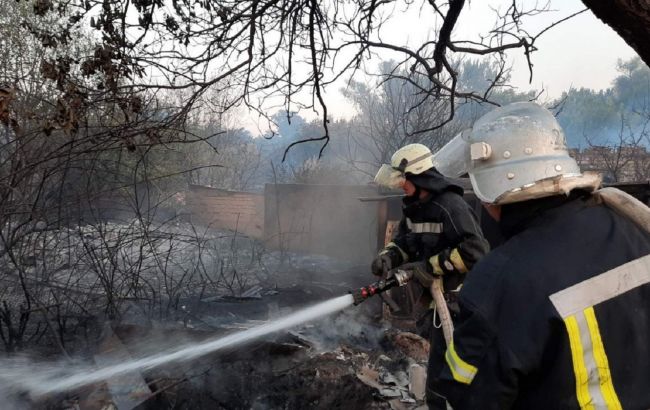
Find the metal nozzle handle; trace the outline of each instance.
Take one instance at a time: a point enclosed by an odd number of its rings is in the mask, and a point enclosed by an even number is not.
[[[405,270],[397,269],[394,274],[393,276],[396,280],[399,287],[403,286],[407,284],[413,277],[413,271],[409,270]]]

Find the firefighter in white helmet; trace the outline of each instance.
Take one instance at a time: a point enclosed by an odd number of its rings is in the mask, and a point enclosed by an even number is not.
[[[445,275],[446,289],[455,289],[462,281],[464,275],[488,249],[488,243],[484,238],[473,210],[462,198],[463,188],[451,182],[436,170],[431,151],[424,144],[409,144],[395,152],[391,159],[391,164],[382,166],[375,178],[375,182],[383,186],[402,189],[405,194],[403,201],[403,216],[393,240],[383,249],[373,261],[371,268],[373,274],[380,276],[384,270],[390,270],[408,262],[423,261],[428,262],[427,269],[432,275]],[[430,282],[430,275],[429,279],[423,278],[423,282]]]
[[[650,409],[650,391],[646,388],[650,375],[650,255],[649,212],[646,207],[612,187],[596,191],[600,184],[599,175],[580,172],[578,165],[569,155],[563,133],[552,113],[535,103],[515,103],[494,110],[478,120],[470,131],[462,133],[435,155],[441,170],[452,176],[468,173],[475,193],[499,224],[506,241],[483,258],[467,276],[459,296],[460,307],[452,342],[443,355],[432,361],[427,396],[444,397],[453,409]],[[602,203],[603,192],[609,192],[619,204],[616,208]]]
[[[470,206],[463,198],[463,189],[450,181],[436,170],[431,151],[423,144],[409,144],[395,152],[391,159],[391,164],[382,166],[374,179],[380,185],[403,189],[405,195],[402,206],[403,215],[392,241],[380,252],[371,265],[372,271],[376,276],[397,267],[413,270],[423,288],[420,303],[429,307],[431,302],[429,292],[434,276],[442,277],[445,291],[453,313],[454,309],[453,293],[461,284],[466,274],[482,256],[488,252],[489,246],[481,231],[477,218]],[[423,326],[422,331],[428,333],[434,347],[444,352],[444,341],[441,330],[433,329],[433,312],[429,310],[419,321]]]

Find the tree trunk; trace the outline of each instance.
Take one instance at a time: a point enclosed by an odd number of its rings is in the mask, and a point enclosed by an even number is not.
[[[600,19],[616,31],[627,44],[635,50],[646,64],[650,67],[650,0],[582,0],[585,5]]]

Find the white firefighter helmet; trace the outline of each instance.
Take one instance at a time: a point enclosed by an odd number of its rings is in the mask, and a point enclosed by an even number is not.
[[[395,152],[391,158],[391,165],[385,164],[381,166],[374,179],[377,184],[391,188],[395,188],[399,187],[401,181],[405,178],[405,174],[408,173],[416,175],[430,169],[434,166],[432,159],[433,155],[430,149],[423,144],[416,143],[406,145]]]
[[[519,102],[495,109],[478,119],[471,130],[466,130],[451,141],[433,156],[436,167],[444,176],[457,177],[468,172],[475,193],[479,199],[486,203],[497,204],[516,202],[553,195],[580,187],[593,189],[600,184],[600,176],[592,173],[582,174],[576,162],[569,154],[562,129],[551,112],[537,104],[529,102]]]

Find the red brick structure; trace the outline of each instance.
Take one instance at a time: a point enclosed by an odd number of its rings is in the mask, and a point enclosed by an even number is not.
[[[262,239],[264,231],[264,194],[256,193],[224,190],[215,188],[195,185],[190,185],[186,198],[187,207],[192,222],[204,224],[215,228],[231,230],[256,239]]]
[[[636,182],[647,181],[650,177],[650,153],[642,146],[621,146],[617,147],[599,146],[594,146],[583,150],[575,149],[570,149],[570,155],[575,158],[582,171],[596,171],[602,173],[605,181],[610,183],[623,182]]]

